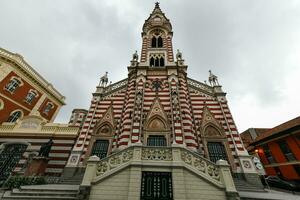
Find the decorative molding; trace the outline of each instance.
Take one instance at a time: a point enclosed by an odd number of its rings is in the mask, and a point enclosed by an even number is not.
[[[133,156],[133,149],[131,148],[129,148],[123,151],[112,155],[99,161],[97,165],[96,174],[96,176],[100,176],[113,169],[119,166],[132,160]]]
[[[198,171],[205,174],[214,179],[218,181],[220,181],[219,170],[217,166],[213,163],[211,161],[207,160],[200,156],[196,156],[189,152],[184,150],[182,151],[181,152],[181,157],[182,161],[189,165]]]
[[[187,78],[187,82],[189,86],[190,87],[198,91],[200,91],[208,94],[213,95],[213,88],[210,86],[195,80],[190,78]]]
[[[142,151],[142,155],[141,159],[144,160],[162,161],[171,161],[173,160],[172,155],[172,151],[171,149],[163,148],[143,148]]]

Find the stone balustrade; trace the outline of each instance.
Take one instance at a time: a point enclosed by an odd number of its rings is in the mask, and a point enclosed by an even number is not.
[[[224,188],[229,193],[235,193],[236,191],[227,161],[219,160],[216,164],[196,153],[182,147],[156,147],[136,146],[132,146],[121,151],[115,153],[101,160],[96,156],[90,157],[81,186],[85,187],[89,187],[92,183],[96,183],[100,180],[105,178],[130,165],[148,167],[183,167],[197,174],[220,188]]]

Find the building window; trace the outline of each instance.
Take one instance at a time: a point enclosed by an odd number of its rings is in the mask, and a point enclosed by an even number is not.
[[[21,85],[21,81],[20,80],[16,78],[12,78],[9,82],[5,87],[6,90],[12,93]]]
[[[221,159],[223,160],[227,160],[227,156],[226,151],[224,145],[220,142],[208,142],[207,144],[208,154],[209,152],[209,157],[212,162],[215,162]]]
[[[28,104],[31,104],[37,95],[37,93],[31,90],[27,93],[27,97],[26,95],[25,100]]]
[[[7,122],[15,122],[22,116],[22,112],[20,111],[15,111],[12,113],[11,114],[8,119]]]
[[[3,151],[1,151],[0,156],[0,184],[4,182],[9,176],[21,158],[27,147],[27,145],[23,144],[5,144]]]
[[[150,56],[150,66],[153,67],[161,67],[165,66],[165,63],[163,55],[154,55]]]
[[[146,171],[142,172],[141,191],[141,200],[173,200],[172,181],[172,174],[169,172],[144,172]]]
[[[273,163],[275,163],[275,161],[268,146],[269,145],[264,145],[263,147],[264,153],[266,157],[266,158],[270,164]]]
[[[282,141],[277,142],[281,150],[285,156],[288,161],[292,161],[296,160],[288,145],[286,141],[282,140]]]
[[[155,37],[152,37],[151,43],[151,47],[154,48],[162,48],[163,46],[163,38],[162,40],[161,36],[157,37],[153,36]]]
[[[53,110],[53,106],[54,107],[52,103],[48,102],[50,103],[47,103],[47,104],[43,112],[43,113],[48,114],[49,113],[52,108]]]
[[[166,146],[166,138],[164,136],[158,135],[150,135],[147,140],[147,146]]]
[[[109,140],[96,140],[93,146],[91,156],[95,155],[99,157],[101,159],[105,158],[107,156],[109,144]]]

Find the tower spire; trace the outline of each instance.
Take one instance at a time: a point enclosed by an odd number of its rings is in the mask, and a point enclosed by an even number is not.
[[[172,44],[172,38],[173,34],[172,30],[172,26],[169,19],[165,15],[162,11],[157,1],[153,10],[149,17],[145,21],[142,31],[143,42],[142,46],[141,59],[141,65],[151,66],[158,67],[163,67],[174,63]]]

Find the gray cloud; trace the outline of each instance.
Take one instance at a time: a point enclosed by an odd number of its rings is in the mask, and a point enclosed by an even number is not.
[[[223,84],[223,88],[228,94],[229,103],[239,130],[243,130],[249,127],[270,127],[299,115],[300,106],[292,106],[299,104],[300,100],[298,78],[294,75],[300,73],[299,63],[300,41],[300,4],[296,1],[239,1],[235,0],[223,1],[210,0],[198,1],[183,1],[161,1],[161,7],[171,21],[174,33],[173,43],[174,49],[180,48],[189,67],[188,72],[190,76],[201,81],[207,78],[209,68],[219,77],[219,81]],[[0,4],[1,10],[0,15],[1,21],[0,46],[9,50],[22,54],[31,65],[60,91],[67,97],[67,105],[61,111],[57,118],[57,122],[67,122],[73,108],[84,108],[88,109],[91,98],[91,94],[95,89],[100,75],[108,70],[110,79],[114,82],[126,77],[127,73],[127,66],[134,50],[141,50],[141,41],[140,34],[142,25],[154,7],[154,1],[123,1],[119,0],[101,1],[92,0],[88,1],[40,1],[2,0]]]

